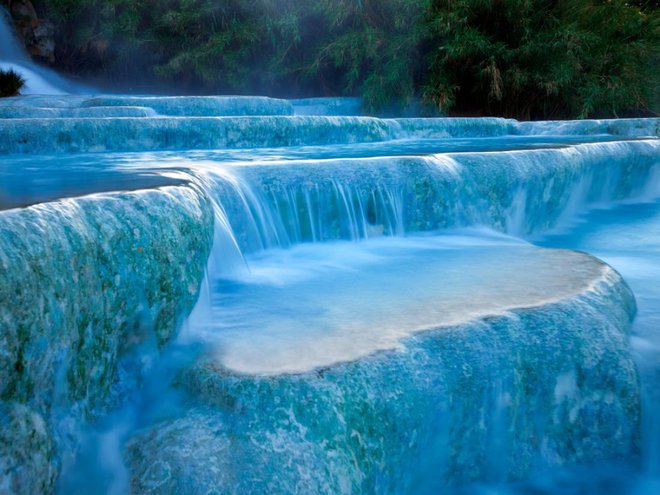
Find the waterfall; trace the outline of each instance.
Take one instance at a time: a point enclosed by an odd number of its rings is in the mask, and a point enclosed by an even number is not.
[[[530,238],[571,224],[578,214],[592,207],[632,198],[654,198],[659,195],[654,181],[660,169],[657,159],[660,142],[655,140],[607,143],[590,143],[567,148],[487,153],[462,153],[417,157],[384,157],[355,159],[256,161],[247,166],[212,166],[192,160],[184,164],[211,178],[207,193],[223,207],[241,250],[252,252],[270,248],[284,248],[301,243],[367,239],[382,236],[398,236],[447,228],[483,226],[509,234]]]
[[[60,95],[85,92],[90,92],[88,88],[83,88],[71,82],[60,76],[53,71],[40,66],[34,63],[16,37],[11,26],[11,19],[9,15],[4,9],[0,8],[0,70],[12,70],[18,73],[24,78],[26,83],[20,94],[27,95],[37,94],[48,95]]]

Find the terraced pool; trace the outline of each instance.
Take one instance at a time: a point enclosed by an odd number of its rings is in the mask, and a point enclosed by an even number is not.
[[[660,306],[656,280],[660,268],[660,145],[657,119],[523,123],[502,119],[386,119],[336,114],[356,107],[350,100],[291,101],[244,97],[62,96],[24,97],[0,100],[0,424],[0,491],[82,493],[432,493],[453,490],[462,493],[653,493],[660,475],[658,387],[660,376]]]

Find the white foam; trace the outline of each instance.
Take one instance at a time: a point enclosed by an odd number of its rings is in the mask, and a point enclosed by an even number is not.
[[[25,85],[21,91],[21,94],[26,95],[40,94],[47,95],[62,95],[67,93],[51,84],[34,70],[21,64],[0,61],[0,70],[6,71],[11,70],[15,71],[23,77],[25,81]]]
[[[51,70],[39,66],[33,62],[15,37],[6,14],[0,8],[0,71],[12,70],[20,74],[25,80],[25,85],[21,91],[22,95],[32,95],[36,94],[47,95],[61,95],[86,91],[89,92],[89,88],[81,88],[66,80]]]

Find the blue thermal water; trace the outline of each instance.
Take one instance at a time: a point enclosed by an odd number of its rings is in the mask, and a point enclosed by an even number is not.
[[[638,314],[633,326],[631,342],[641,379],[644,410],[642,426],[643,450],[641,479],[637,480],[640,493],[653,493],[660,490],[660,394],[660,307],[658,303],[660,299],[660,267],[658,261],[660,257],[660,203],[656,201],[622,205],[604,210],[598,210],[583,218],[570,234],[548,237],[542,244],[549,247],[560,247],[588,251],[611,265],[623,275],[635,293],[638,306]]]
[[[552,303],[581,293],[609,276],[602,266],[583,255],[568,252],[535,250],[511,239],[485,235],[464,235],[377,239],[355,244],[300,245],[289,250],[271,250],[249,256],[246,260],[249,270],[230,279],[210,280],[211,314],[196,314],[182,338],[204,340],[211,349],[217,349],[219,365],[235,372],[265,375],[301,373],[370,355],[377,351],[400,347],[400,341],[417,332],[458,325],[516,309]]]
[[[272,249],[229,260],[231,247],[216,240],[217,276],[212,268],[198,305],[175,346],[185,357],[179,370],[167,372],[192,398],[172,399],[173,390],[163,385],[159,368],[156,405],[144,404],[144,397],[135,400],[139,407],[120,410],[108,430],[91,434],[102,458],[114,458],[125,484],[140,492],[154,489],[180,490],[194,482],[196,492],[240,480],[244,491],[292,491],[295,482],[312,491],[374,489],[433,491],[447,479],[459,484],[472,478],[504,479],[570,460],[591,459],[595,450],[603,458],[622,456],[634,458],[637,442],[632,434],[623,450],[615,450],[601,436],[589,439],[590,455],[573,445],[569,456],[562,449],[523,454],[525,441],[493,432],[506,425],[512,410],[533,410],[536,422],[544,423],[545,413],[572,428],[572,413],[588,431],[613,438],[621,448],[621,426],[635,421],[634,414],[586,379],[594,368],[581,367],[599,346],[599,339],[613,330],[594,331],[622,317],[585,301],[576,302],[571,329],[576,342],[588,343],[584,350],[553,349],[538,333],[525,349],[519,341],[495,344],[468,323],[476,318],[524,310],[524,318],[540,318],[534,327],[552,329],[565,323],[567,309],[559,310],[560,320],[553,323],[552,313],[532,316],[524,309],[579,295],[599,269],[587,257],[573,265],[573,253],[535,251],[529,245],[485,231],[405,239],[384,239],[375,224],[366,236],[339,230],[339,238],[377,237],[357,244],[305,244],[289,250]],[[371,355],[375,350],[404,349],[404,357],[375,367],[366,359],[363,371],[375,381],[387,375],[382,367],[393,366],[394,377],[404,368],[422,366],[420,361],[409,362],[405,355],[430,352],[423,341],[420,349],[401,344],[421,329],[466,326],[478,336],[473,365],[485,366],[484,348],[501,347],[508,356],[528,355],[550,389],[523,396],[509,380],[535,380],[524,374],[507,379],[507,363],[489,363],[487,376],[498,376],[499,389],[453,400],[456,412],[472,403],[476,411],[495,407],[483,418],[466,416],[465,424],[442,407],[442,424],[427,425],[421,445],[410,439],[415,448],[405,454],[368,436],[374,425],[366,424],[355,432],[374,445],[372,456],[390,458],[385,468],[374,468],[370,455],[356,463],[338,459],[331,474],[319,469],[328,455],[358,455],[352,444],[319,451],[307,438],[280,426],[268,413],[271,396],[261,391],[264,403],[248,407],[263,417],[254,417],[250,434],[223,401],[248,401],[238,391],[227,392],[235,380],[230,373],[268,375],[307,371]],[[543,192],[547,178],[533,172],[557,154],[552,176],[558,177],[562,162],[573,171],[557,206],[562,214],[552,215],[549,202],[542,211],[531,211],[512,194],[488,200],[506,222],[493,225],[520,231],[538,224],[558,227],[590,204],[628,197],[651,197],[658,192],[653,144],[639,142],[635,162],[625,151],[627,144],[613,143],[586,150],[590,165],[584,169],[574,150],[485,155],[483,171],[502,169],[501,187],[509,190],[513,173],[525,174],[529,197],[534,196],[537,179]],[[270,223],[282,220],[283,210],[265,200],[263,186],[278,177],[281,197],[291,207],[284,184],[295,184],[299,177],[322,185],[324,174],[334,179],[325,186],[333,199],[343,196],[337,188],[345,175],[344,193],[393,177],[416,175],[427,181],[436,176],[424,166],[383,159],[352,162],[288,163],[278,162],[220,166],[209,160],[179,162],[179,167],[232,186],[228,189],[212,182],[205,187],[220,198],[236,233],[244,222],[231,214],[232,191],[262,211]],[[426,386],[390,379],[391,394],[418,391],[436,404],[450,398],[455,362],[450,360],[447,367],[423,367]],[[374,416],[393,415],[383,428],[405,428],[400,413],[422,418],[434,410],[431,404],[414,409],[380,411],[369,399],[363,406]],[[481,156],[473,154],[439,157],[436,166],[454,178],[462,165],[479,171]],[[467,463],[445,460],[455,442],[442,428],[470,431],[475,438],[464,454]],[[347,383],[317,407],[337,408],[348,394],[364,393],[375,398],[371,385]],[[635,378],[625,360],[610,365],[632,400]],[[347,225],[360,225],[360,203],[355,201],[333,213]],[[529,434],[549,445],[571,437],[565,430],[534,430]],[[272,472],[273,463],[296,461],[305,468],[300,478]],[[118,472],[92,462],[97,482],[107,487]],[[331,200],[303,204],[305,215],[334,207]],[[293,400],[302,391],[281,379],[282,399]],[[489,458],[507,453],[521,460],[517,469]],[[470,422],[491,424],[487,439],[470,430]],[[485,201],[474,193],[461,196],[466,210]],[[494,326],[510,333],[519,323],[508,316]],[[253,442],[280,453],[278,459],[248,448]],[[315,428],[322,439],[334,422],[346,421],[343,415]],[[216,458],[220,471],[205,474],[203,459]],[[554,409],[564,401],[575,401],[567,419]],[[620,164],[636,163],[637,178],[621,174]],[[109,445],[127,444],[128,467],[123,466],[120,446],[105,454]],[[311,380],[305,393],[312,399],[324,382]],[[402,212],[389,211],[393,217],[400,215],[401,233],[411,229]],[[294,428],[309,431],[309,419],[296,417]],[[200,453],[199,465],[184,455],[190,448]],[[548,368],[551,352],[557,352],[559,369]],[[73,476],[62,485],[90,487]],[[273,248],[290,245],[273,235],[270,241]],[[362,479],[369,472],[381,472],[381,481]],[[431,480],[421,467],[445,473]],[[260,483],[265,471],[275,479],[266,487]],[[619,335],[619,351],[625,353],[625,332]],[[404,479],[391,478],[390,471],[404,470]],[[248,470],[245,456],[260,460]],[[524,341],[527,321],[516,335]],[[245,378],[239,388],[258,386]],[[640,160],[649,145],[649,161]],[[374,206],[382,213],[390,202]],[[253,222],[260,216],[248,208]],[[355,171],[372,170],[364,177]],[[262,246],[270,238],[263,232]]]
[[[0,101],[0,345],[0,491],[76,493],[434,493],[451,490],[468,493],[569,493],[589,489],[652,493],[659,466],[657,296],[660,176],[658,119],[523,123],[504,119],[384,119],[359,116],[357,99],[288,101],[250,97],[34,96]]]
[[[79,196],[91,193],[146,188],[183,182],[175,173],[192,169],[214,169],[228,164],[323,160],[346,158],[366,158],[408,156],[444,153],[543,149],[548,148],[564,148],[572,144],[615,141],[620,139],[613,137],[568,136],[564,137],[509,136],[504,138],[438,139],[415,139],[333,146],[307,146],[287,148],[266,148],[242,150],[219,150],[137,153],[109,153],[24,156],[20,155],[8,156],[0,162],[0,209],[23,206],[65,197]]]
[[[586,254],[541,249],[486,229],[443,233],[440,229],[479,225],[522,236],[538,236],[551,229],[571,228],[576,214],[602,203],[658,197],[657,141],[583,137],[525,138],[523,149],[513,149],[521,138],[438,140],[276,149],[6,156],[2,168],[8,206],[37,203],[20,218],[12,208],[2,218],[9,239],[24,235],[20,222],[48,225],[104,239],[122,253],[114,294],[139,302],[129,283],[136,257],[129,238],[156,252],[153,267],[164,260],[183,273],[192,256],[176,248],[178,235],[200,227],[171,218],[173,231],[162,239],[148,228],[171,214],[158,205],[159,186],[181,186],[211,199],[215,206],[215,240],[199,301],[176,340],[162,353],[149,341],[119,354],[124,344],[113,335],[108,342],[119,380],[105,392],[121,402],[90,424],[55,406],[51,420],[62,432],[54,442],[63,450],[59,491],[204,491],[229,485],[247,492],[431,491],[476,480],[492,481],[525,478],[551,466],[574,465],[601,459],[634,459],[641,445],[635,427],[639,416],[636,377],[625,336],[635,307],[627,287],[614,272]],[[128,237],[116,245],[117,229],[68,221],[58,213],[94,205],[129,223]],[[127,200],[97,192],[154,187],[132,210],[113,210]],[[157,284],[162,292],[193,290],[189,281],[180,287],[161,277]],[[82,250],[74,236],[61,248],[64,255]],[[58,193],[72,197],[63,210],[55,200]],[[42,228],[43,243],[59,231]],[[29,268],[34,251],[27,249],[24,264]],[[298,474],[278,467],[298,464]],[[93,345],[81,364],[98,352]],[[211,472],[206,469],[207,459],[215,459]],[[289,416],[281,418],[282,400]],[[170,244],[171,256],[160,257]],[[410,154],[416,146],[427,152]]]
[[[360,115],[362,112],[360,98],[307,98],[305,99],[290,100],[293,106],[296,114],[303,115]]]
[[[541,472],[526,482],[510,485],[475,484],[457,489],[457,493],[516,495],[528,493],[549,494],[624,494],[651,495],[660,492],[660,358],[660,286],[657,282],[660,278],[660,201],[641,201],[598,209],[580,216],[573,225],[563,233],[545,236],[538,244],[551,248],[573,249],[590,252],[618,270],[630,285],[635,294],[638,310],[632,329],[631,342],[634,358],[640,374],[642,409],[642,429],[641,460],[632,460],[627,462],[592,464],[582,467]]]
[[[232,275],[212,277],[175,345],[154,365],[145,389],[88,435],[89,448],[63,481],[62,492],[97,491],[119,482],[118,491],[181,491],[203,492],[228,485],[243,492],[345,492],[357,490],[419,491],[471,479],[519,477],[534,466],[592,457],[594,448],[602,456],[628,455],[635,449],[635,376],[626,349],[626,327],[634,309],[630,295],[613,270],[587,255],[563,250],[544,250],[482,228],[414,237],[299,246],[287,251],[274,250],[246,257],[247,266]],[[524,411],[536,411],[532,418],[514,420],[519,431],[511,435],[495,432]],[[608,393],[600,367],[607,363],[618,394]],[[573,444],[568,431],[590,436],[590,449]],[[543,443],[542,450],[528,448],[530,436]],[[516,458],[517,464],[497,460],[488,453]],[[299,463],[298,472],[280,468],[292,462]],[[118,445],[127,445],[125,469]],[[608,301],[620,303],[623,311],[613,311]],[[440,474],[429,478],[425,465]],[[526,364],[513,374],[513,363]]]

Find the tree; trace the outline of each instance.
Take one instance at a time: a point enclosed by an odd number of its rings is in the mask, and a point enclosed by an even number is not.
[[[527,119],[650,114],[658,110],[659,14],[656,1],[590,0],[33,0],[38,9],[58,24],[57,63],[66,70],[133,87],[141,81],[147,90],[168,84],[172,91],[190,93],[264,94],[287,97],[318,96],[362,96],[367,109],[373,110],[422,97],[443,111],[464,115],[499,115]]]
[[[584,0],[435,0],[428,19],[432,33],[433,47],[430,52],[430,71],[424,94],[439,106],[460,112],[507,116],[520,118],[581,117],[612,115],[634,110],[648,110],[653,97],[651,92],[658,79],[657,64],[659,36],[657,15],[643,11],[618,0],[595,2]]]

